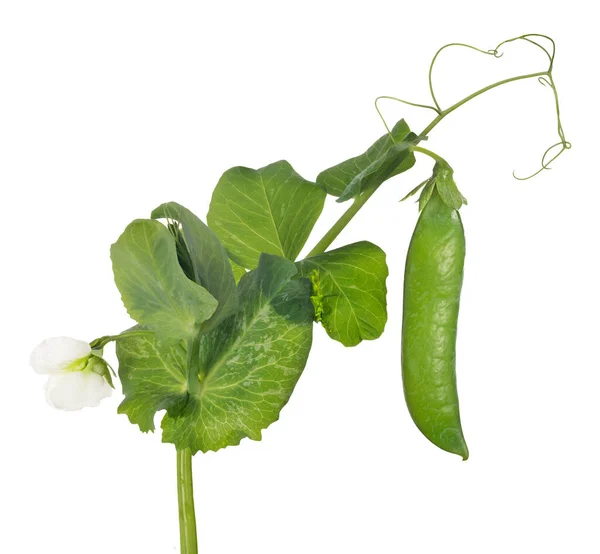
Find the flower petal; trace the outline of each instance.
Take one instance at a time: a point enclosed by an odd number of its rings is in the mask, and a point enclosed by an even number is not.
[[[104,378],[96,373],[88,371],[81,372],[71,372],[50,376],[46,385],[46,398],[49,404],[55,408],[67,411],[72,411],[79,410],[85,407],[93,407],[98,406],[101,400],[111,395],[112,390]]]
[[[76,361],[86,357],[90,355],[91,351],[90,345],[86,342],[68,337],[54,337],[46,340],[39,344],[33,351],[30,357],[30,364],[36,372],[43,374],[57,374]]]

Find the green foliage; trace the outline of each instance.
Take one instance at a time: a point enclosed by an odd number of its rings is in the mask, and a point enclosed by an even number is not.
[[[467,205],[467,200],[460,192],[455,182],[453,175],[454,173],[452,168],[447,164],[438,162],[434,171],[435,176],[436,174],[436,187],[442,201],[448,206],[456,210],[460,209],[463,204]]]
[[[409,151],[407,147],[417,137],[410,130],[404,119],[396,123],[391,132],[381,137],[364,153],[334,166],[320,173],[317,178],[317,183],[323,185],[329,194],[340,197],[338,201],[345,201],[355,196],[368,187],[380,184],[384,181],[411,168],[415,162],[414,154]]]
[[[445,162],[437,162],[434,167],[433,172],[431,177],[412,191],[407,197],[417,192],[423,186],[419,201],[419,209],[422,210],[428,202],[432,195],[435,188],[443,202],[451,208],[458,210],[463,204],[467,205],[467,200],[460,192],[456,185],[453,175],[453,169]]]
[[[263,253],[257,269],[243,276],[239,285],[240,310],[211,331],[200,336],[200,365],[202,378],[199,395],[188,393],[186,366],[186,351],[184,343],[168,346],[161,343],[153,336],[133,336],[118,341],[117,352],[126,399],[119,409],[144,431],[153,430],[152,418],[157,410],[166,409],[167,413],[163,420],[163,441],[175,444],[178,449],[190,448],[192,452],[214,450],[237,444],[245,437],[260,441],[262,430],[278,419],[280,411],[287,402],[306,363],[312,340],[313,308],[310,301],[311,287],[307,279],[293,279],[298,270],[291,261]]]
[[[383,250],[369,242],[358,242],[329,252],[305,259],[297,264],[302,275],[310,277],[313,284],[313,301],[318,308],[319,318],[330,337],[347,346],[355,346],[363,340],[377,339],[383,332],[387,320],[386,299],[386,281],[388,270]]]
[[[144,335],[136,335],[118,340],[116,350],[119,363],[119,375],[125,397],[117,412],[127,415],[132,423],[138,425],[142,432],[154,431],[154,416],[157,411],[164,409],[173,416],[180,412],[187,401],[187,384],[186,351],[183,343],[167,344],[159,342],[154,334],[150,333]]]
[[[115,281],[129,315],[140,324],[149,327],[163,340],[176,341],[192,336],[199,332],[201,324],[210,318],[217,308],[217,301],[205,288],[190,280],[179,265],[175,241],[167,228],[157,221],[151,220],[135,220],[125,230],[111,249],[111,256]]]
[[[314,317],[316,322],[322,322],[323,318],[323,313],[324,309],[323,302],[325,296],[322,289],[320,281],[319,271],[315,269],[310,272],[309,276],[312,286],[312,294],[310,298],[314,308],[315,312]]]
[[[418,192],[425,186],[428,184],[429,180],[430,179],[426,179],[414,188],[408,193],[400,200],[402,202],[413,196]]]
[[[410,149],[417,139],[416,135],[410,132],[405,141],[395,144],[360,173],[356,175],[342,194],[338,199],[338,202],[343,202],[351,199],[367,188],[371,186],[377,187],[390,178],[412,167],[415,163],[414,154]]]
[[[238,284],[242,276],[246,274],[246,269],[241,266],[237,264],[232,260],[230,258],[230,263],[236,284]]]
[[[294,260],[298,256],[322,210],[326,194],[321,187],[304,179],[296,173],[287,161],[279,161],[258,170],[241,167],[232,168],[223,174],[214,191],[207,219],[210,227],[220,239],[233,261],[245,268],[252,269],[256,267],[262,252]]]
[[[419,199],[419,210],[422,211],[430,199],[433,193],[435,186],[435,179],[432,177],[425,182]]]
[[[171,232],[175,235],[178,248],[178,257],[186,275],[203,287],[218,301],[218,307],[210,319],[203,324],[203,331],[214,327],[225,318],[233,313],[238,308],[238,297],[235,277],[227,253],[217,237],[205,224],[190,211],[177,203],[171,202],[160,206],[152,212],[152,219],[163,218],[176,222],[180,225],[170,225]]]

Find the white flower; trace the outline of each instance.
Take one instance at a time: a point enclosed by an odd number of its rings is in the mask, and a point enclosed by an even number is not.
[[[59,409],[69,411],[79,410],[85,407],[93,407],[98,406],[101,400],[111,395],[112,390],[103,377],[91,371],[82,371],[50,376],[45,387],[47,401],[52,406]]]
[[[45,340],[34,349],[30,358],[30,364],[37,373],[50,375],[45,388],[47,401],[53,407],[68,411],[79,410],[85,407],[93,407],[98,406],[101,400],[111,395],[110,374],[106,362],[100,357],[93,354],[90,345],[86,342],[67,337],[56,337]]]
[[[55,337],[46,340],[39,344],[33,351],[30,358],[30,364],[36,372],[43,374],[56,375],[68,370],[79,365],[85,366],[91,353],[91,347],[87,342],[67,337]]]

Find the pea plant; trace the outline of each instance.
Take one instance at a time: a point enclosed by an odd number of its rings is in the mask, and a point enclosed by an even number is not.
[[[435,112],[434,119],[418,134],[402,119],[388,130],[363,153],[321,172],[314,183],[301,177],[286,160],[258,169],[235,167],[225,172],[214,189],[205,223],[188,209],[172,201],[158,206],[147,219],[134,219],[110,248],[114,279],[124,305],[136,325],[116,335],[107,335],[88,342],[62,337],[44,340],[31,354],[31,366],[40,373],[49,374],[45,395],[52,406],[69,411],[96,405],[113,391],[116,374],[103,356],[104,346],[115,341],[119,378],[125,398],[117,409],[143,432],[155,431],[156,412],[162,411],[162,441],[176,446],[181,553],[198,553],[192,479],[192,456],[236,445],[243,439],[261,440],[261,432],[279,418],[308,360],[315,321],[321,324],[332,339],[348,347],[380,337],[386,324],[386,254],[374,243],[363,241],[329,250],[330,245],[385,181],[414,167],[417,153],[433,159],[432,175],[406,195],[405,199],[417,194],[420,214],[408,251],[405,269],[402,340],[402,370],[405,398],[411,416],[423,435],[439,448],[467,459],[468,451],[461,427],[455,372],[456,333],[465,253],[465,236],[459,211],[466,201],[456,185],[453,169],[445,159],[421,145],[438,124],[463,105],[488,91],[519,80],[536,79],[549,88],[555,99],[558,141],[543,154],[540,169],[524,178],[539,174],[570,146],[561,124],[558,95],[553,76],[555,43],[545,35],[527,34],[503,42],[490,51],[459,43],[446,45],[436,52],[429,69],[431,106],[387,96],[376,100],[390,99]],[[485,87],[444,109],[436,98],[432,77],[438,55],[448,47],[468,48],[498,58],[504,45],[515,40],[541,50],[549,64],[539,72],[514,76]],[[297,260],[329,195],[352,204],[317,243],[305,259]]]

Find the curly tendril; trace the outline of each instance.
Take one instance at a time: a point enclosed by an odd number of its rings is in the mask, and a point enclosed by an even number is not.
[[[428,82],[433,105],[421,104],[390,96],[380,96],[375,101],[375,107],[390,137],[391,132],[379,108],[378,102],[382,99],[391,99],[412,106],[432,110],[438,114],[436,118],[427,129],[431,129],[447,115],[468,101],[494,87],[514,81],[536,77],[539,83],[552,90],[555,102],[555,108],[557,124],[557,132],[559,140],[545,151],[541,160],[541,167],[533,173],[524,177],[519,177],[513,172],[514,179],[526,180],[534,177],[543,171],[551,169],[550,165],[566,150],[571,149],[571,144],[566,138],[561,119],[560,106],[558,93],[552,74],[556,50],[556,43],[550,36],[534,33],[530,33],[511,38],[500,42],[495,48],[486,50],[465,43],[450,43],[443,46],[435,53],[430,64],[428,76]],[[500,50],[506,45],[517,41],[524,41],[543,51],[548,59],[549,65],[545,71],[513,77],[488,86],[443,110],[437,99],[433,84],[433,71],[439,55],[446,49],[452,47],[458,47],[470,49],[483,54],[492,56],[497,59],[502,57],[504,53]],[[540,39],[548,41],[551,46],[550,50],[540,43]]]
[[[484,50],[468,44],[460,43],[449,43],[440,48],[433,57],[429,67],[428,79],[430,92],[433,102],[440,112],[443,111],[437,100],[434,90],[433,83],[433,70],[438,57],[446,49],[452,47],[461,47],[473,50],[480,53],[498,58],[502,56],[502,54],[498,52],[498,48],[491,50]]]
[[[534,45],[543,51],[547,56],[549,60],[549,66],[548,70],[549,74],[552,71],[556,49],[555,41],[550,37],[546,35],[540,34],[526,34],[506,40],[498,44],[495,50],[498,51],[503,46],[507,44],[521,40],[528,42]],[[548,51],[545,47],[531,37],[547,39],[551,43],[552,47],[552,53],[548,52]]]
[[[433,110],[439,115],[441,111],[434,106],[416,103],[390,96],[385,96],[380,96],[375,99],[375,108],[386,129],[388,134],[393,138],[391,131],[380,109],[378,104],[380,100],[385,99],[397,101],[411,106],[416,107]]]

